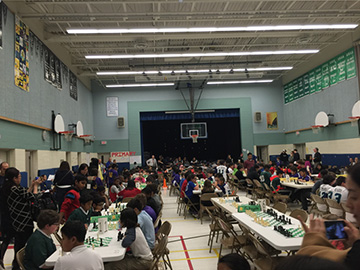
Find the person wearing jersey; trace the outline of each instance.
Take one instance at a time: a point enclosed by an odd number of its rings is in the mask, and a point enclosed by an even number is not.
[[[341,176],[336,179],[335,186],[334,186],[332,199],[337,201],[339,203],[346,203],[348,195],[348,189],[346,188],[346,184],[345,182],[346,178],[342,176]]]
[[[262,184],[265,183],[269,186],[270,184],[270,179],[272,174],[270,172],[270,165],[266,165],[264,166],[264,170],[265,171],[261,172],[259,179],[260,177],[260,181]]]
[[[284,172],[282,170],[278,169],[276,172],[276,175],[275,175],[271,177],[270,176],[271,186],[277,191],[273,191],[273,193],[275,193],[284,188],[282,186],[281,188],[281,183],[280,178],[283,178]]]
[[[227,167],[223,164],[225,164],[225,161],[224,160],[220,160],[219,163],[219,164],[216,168],[216,173],[218,174],[222,174],[225,180],[227,179]]]
[[[107,175],[106,179],[107,177],[107,183],[109,188],[111,187],[114,181],[114,179],[118,177],[117,165],[118,164],[114,163],[111,165],[111,169],[108,171]]]
[[[329,173],[323,177],[323,184],[320,186],[319,191],[319,196],[324,199],[325,198],[327,198],[332,199],[333,193],[333,189],[334,189],[332,185],[335,183],[336,178],[334,174],[333,173]]]

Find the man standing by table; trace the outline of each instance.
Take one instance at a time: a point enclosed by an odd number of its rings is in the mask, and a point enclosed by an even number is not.
[[[244,167],[247,173],[250,169],[250,168],[254,167],[255,163],[255,161],[253,159],[252,153],[248,153],[247,156],[247,160],[245,160],[244,165]]]
[[[157,160],[156,160],[154,155],[152,155],[152,157],[146,161],[147,166],[152,167],[154,169],[158,168],[157,167]]]

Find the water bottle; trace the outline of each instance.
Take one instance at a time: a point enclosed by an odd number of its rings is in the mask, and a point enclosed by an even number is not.
[[[286,182],[290,182],[290,177],[287,173],[286,176]]]

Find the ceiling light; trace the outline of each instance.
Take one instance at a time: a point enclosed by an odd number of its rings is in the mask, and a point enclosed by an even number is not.
[[[312,54],[320,52],[318,49],[308,49],[306,50],[288,50],[268,51],[264,51],[242,52],[221,52],[211,53],[207,52],[203,53],[182,53],[160,54],[138,54],[130,55],[132,54],[109,55],[86,55],[85,58],[88,59],[123,59],[146,58],[166,58],[189,57],[212,57],[235,56],[244,56],[267,55],[280,55],[303,54]]]
[[[286,31],[309,30],[323,30],[346,29],[355,29],[359,24],[324,24],[314,25],[310,24],[308,25],[280,25],[258,26],[231,27],[203,27],[181,28],[143,28],[125,29],[121,28],[97,29],[68,29],[66,30],[68,34],[123,34],[158,33],[188,33],[211,32],[244,32],[267,31]]]
[[[140,75],[147,76],[147,74],[158,74],[159,71],[151,70],[149,71],[112,71],[96,72],[96,75],[100,76],[113,75]],[[177,74],[189,72],[190,73],[205,73],[212,74],[212,70],[210,69],[200,69],[196,70],[162,70],[161,73],[164,74],[168,74],[175,75],[175,71]],[[265,67],[247,68],[248,71],[279,71],[290,70],[294,67],[288,66],[284,66],[286,67]],[[220,72],[228,72],[232,74],[235,72],[245,72],[245,68],[240,68],[236,69],[219,69]]]
[[[227,84],[243,84],[260,83],[270,83],[274,81],[272,80],[245,80],[241,81],[211,81],[206,83],[210,85]]]
[[[120,84],[110,85],[106,85],[107,88],[119,88],[136,87],[149,87],[166,86],[172,86],[175,84],[173,83],[143,83],[139,84]]]

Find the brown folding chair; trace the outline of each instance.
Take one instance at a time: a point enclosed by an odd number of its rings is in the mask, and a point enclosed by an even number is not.
[[[280,212],[285,214],[287,210],[287,205],[285,203],[281,202],[278,202],[274,204],[273,208]]]
[[[313,213],[317,215],[318,216],[322,216],[328,214],[329,214],[328,207],[324,200],[319,196],[311,193],[310,198],[314,203],[310,210],[310,213]]]
[[[207,208],[205,208],[205,210],[209,216],[211,220],[211,222],[209,225],[210,230],[208,240],[208,245],[210,245],[209,253],[211,253],[212,245],[213,245],[213,241],[215,237],[215,234],[217,234],[216,241],[217,243],[219,234],[221,232],[221,228],[219,226],[216,221],[216,216]]]
[[[247,178],[245,180],[247,185],[246,190],[247,191],[246,195],[247,197],[247,194],[251,194],[251,198],[254,198],[255,196],[255,191],[254,193],[255,188],[255,184],[253,183],[251,179]]]
[[[21,270],[26,270],[26,268],[25,268],[23,263],[24,261],[25,251],[25,247],[21,248],[16,254],[16,259],[18,263]]]
[[[263,198],[265,197],[265,193],[266,193],[264,188],[262,184],[261,184],[259,180],[255,179],[253,179],[253,183],[255,184],[255,188],[254,192],[255,192],[257,198]]]
[[[194,208],[194,209],[198,208],[195,206],[199,206],[200,203],[193,203],[184,192],[185,197],[187,200],[184,210],[184,219],[186,219],[187,211],[189,212],[190,210],[190,208]]]
[[[325,202],[328,206],[328,207],[330,214],[332,214],[338,216],[339,219],[343,219],[345,215],[345,213],[343,209],[339,203],[337,203],[337,201],[327,198],[325,198]]]
[[[170,233],[172,226],[168,221],[165,221],[161,226],[158,231],[156,235],[157,241],[158,239],[159,243],[164,236],[168,237]],[[172,270],[172,267],[171,262],[169,256],[170,251],[169,250],[166,246],[163,254],[162,257],[165,267],[166,270],[168,266],[171,270]]]
[[[221,229],[222,233],[223,231],[223,236],[221,240],[220,241],[221,243],[219,253],[219,258],[221,258],[222,248],[224,247],[230,249],[232,254],[234,250],[238,253],[242,255],[243,255],[243,251],[240,249],[247,244],[247,240],[245,235],[238,235],[231,224],[226,223],[225,221],[219,218],[216,218],[216,221]]]
[[[153,254],[153,260],[150,269],[151,270],[159,269],[159,265],[158,265],[160,260],[164,255],[168,241],[168,237],[164,235],[163,236],[160,240],[155,246],[152,252]]]
[[[203,213],[205,209],[207,209],[211,211],[212,211],[217,208],[216,207],[212,205],[213,206],[207,206],[203,205],[203,202],[211,202],[211,198],[218,198],[217,194],[213,193],[204,193],[206,194],[202,194],[200,198],[200,208],[199,212],[201,223],[202,225],[203,221]]]
[[[303,221],[306,222],[308,218],[308,213],[304,210],[300,209],[297,209],[293,210],[290,214],[290,216],[294,218],[299,219],[298,216],[300,216]]]

